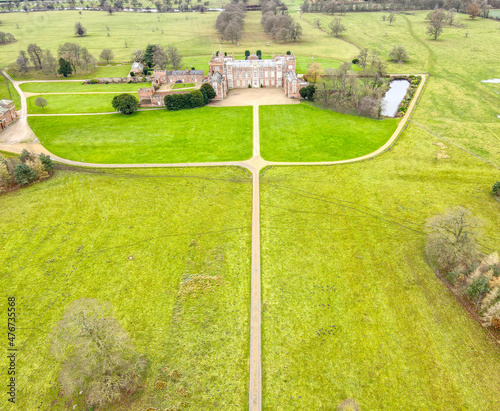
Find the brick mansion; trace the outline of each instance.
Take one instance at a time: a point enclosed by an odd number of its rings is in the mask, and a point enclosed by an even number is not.
[[[209,63],[209,72],[207,77],[202,70],[184,70],[178,71],[154,70],[152,87],[139,89],[138,94],[141,105],[148,106],[164,106],[163,100],[166,95],[175,93],[169,85],[177,83],[198,83],[207,82],[212,85],[216,93],[215,100],[221,100],[226,97],[228,90],[239,88],[283,88],[286,96],[290,98],[300,98],[299,90],[309,84],[296,75],[296,60],[294,55],[275,55],[270,59],[259,59],[257,55],[251,55],[245,60],[235,60],[234,55],[228,56],[219,51],[218,53],[213,53]]]

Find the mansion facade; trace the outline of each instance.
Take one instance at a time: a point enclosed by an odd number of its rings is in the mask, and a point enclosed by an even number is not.
[[[300,98],[299,90],[309,84],[305,81],[299,79],[296,73],[296,60],[294,55],[273,55],[272,59],[259,59],[257,55],[251,55],[245,60],[235,60],[234,55],[230,56],[224,56],[222,52],[215,54],[214,52],[209,62],[209,70],[210,82],[217,94],[216,99],[222,99],[227,95],[227,90],[237,88],[261,88],[265,87],[284,88],[286,97],[295,98]]]
[[[0,102],[0,130],[4,129],[18,117],[15,107],[14,102],[11,100],[2,99]]]
[[[213,53],[209,63],[209,73],[207,77],[203,70],[180,70],[176,71],[160,70],[153,71],[152,87],[140,88],[138,92],[139,101],[141,106],[164,106],[164,96],[176,93],[171,86],[177,83],[195,83],[199,89],[199,83],[210,82],[216,93],[215,100],[221,100],[225,98],[228,90],[236,88],[262,88],[266,87],[283,88],[287,97],[292,98],[300,98],[299,90],[309,84],[302,79],[298,78],[296,71],[296,60],[294,55],[273,55],[272,59],[259,59],[257,55],[250,55],[247,60],[235,60],[234,55],[226,56],[221,52]]]

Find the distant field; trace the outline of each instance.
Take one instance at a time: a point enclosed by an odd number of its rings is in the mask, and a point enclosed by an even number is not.
[[[260,122],[261,152],[264,159],[271,161],[332,161],[358,157],[372,152],[379,148],[391,137],[397,126],[399,119],[374,120],[355,116],[342,114],[304,104],[297,105],[260,106]]]
[[[43,82],[26,83],[19,85],[24,92],[37,93],[67,93],[96,92],[137,92],[140,87],[151,87],[151,83],[145,83],[103,84],[85,84],[77,82],[63,81],[59,82],[53,82],[41,83]]]
[[[100,163],[162,163],[243,160],[250,158],[252,153],[252,107],[232,107],[222,108],[204,107],[202,108],[172,112],[165,110],[138,112],[130,116],[120,114],[81,116],[29,117],[29,124],[42,143],[50,152],[63,158],[80,161]]]
[[[86,47],[97,57],[103,48],[113,49],[115,56],[115,62],[130,62],[135,48],[144,49],[148,43],[176,46],[184,57],[182,65],[207,70],[212,51],[219,50],[219,36],[214,27],[218,13],[116,13],[110,17],[106,12],[83,11],[81,16],[75,11],[55,11],[57,12],[17,13],[2,14],[2,31],[10,32],[18,39],[15,43],[2,46],[0,65],[5,67],[14,62],[20,49],[26,49],[27,45],[35,39],[38,45],[44,49],[50,48],[55,54],[59,44],[66,41],[76,42]],[[304,35],[301,41],[287,44],[275,43],[263,30],[260,24],[261,12],[248,12],[245,19],[245,29],[239,46],[230,42],[223,42],[222,48],[229,53],[234,52],[240,56],[247,49],[253,52],[260,48],[265,56],[290,50],[307,61],[312,57],[325,59],[333,65],[344,59],[351,60],[358,52],[354,46],[319,31],[302,21]],[[100,77],[126,75],[130,67],[125,65],[120,67],[102,67],[97,72],[87,73],[78,71],[72,78]],[[87,29],[87,36],[82,38],[74,36],[74,25],[79,20]],[[305,71],[305,67],[302,63],[299,68],[299,72]],[[49,78],[39,72],[36,77]],[[110,29],[108,37],[107,25]],[[18,23],[20,28],[15,28]]]
[[[16,384],[20,389],[15,405],[21,410],[48,409],[52,410],[87,409],[79,400],[69,406],[58,394],[58,375],[60,366],[51,354],[50,332],[73,301],[82,298],[92,298],[112,304],[116,318],[129,334],[139,353],[146,355],[150,362],[142,391],[120,409],[144,410],[150,407],[163,410],[184,403],[191,409],[211,409],[216,402],[221,409],[244,409],[248,401],[249,306],[250,302],[251,180],[243,170],[235,168],[192,168],[118,171],[104,170],[60,171],[50,180],[16,192],[0,196],[0,248],[2,297],[15,296],[19,314],[15,340],[23,350],[17,364]],[[154,384],[160,376],[169,383],[164,391],[158,391]],[[181,374],[180,380],[174,384],[166,374],[175,370]],[[189,397],[184,397],[177,392],[182,386]],[[199,276],[209,276],[203,285]]]
[[[2,99],[13,100],[17,110],[21,109],[20,97],[17,91],[11,83],[2,75],[0,75],[0,100]]]
[[[47,100],[48,105],[42,109],[35,105],[36,96],[29,97],[27,100],[28,112],[30,114],[36,114],[89,113],[96,113],[111,112],[118,111],[113,108],[111,103],[114,96],[119,94],[91,94],[87,95],[69,94],[64,94],[46,95],[42,96]],[[135,93],[131,95],[137,96]]]
[[[387,153],[370,161],[348,165],[325,167],[270,167],[261,176],[263,384],[263,410],[336,410],[341,401],[353,397],[364,410],[499,410],[500,404],[497,387],[500,376],[500,348],[469,315],[431,270],[424,257],[425,219],[456,205],[463,205],[485,221],[484,236],[481,242],[487,252],[500,249],[500,205],[490,195],[491,186],[499,177],[498,170],[451,146],[446,151],[451,159],[436,160],[437,147],[432,142],[441,141],[411,124],[396,145]]]

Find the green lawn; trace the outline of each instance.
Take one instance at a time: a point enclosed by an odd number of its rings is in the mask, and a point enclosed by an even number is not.
[[[308,105],[304,103],[299,105],[260,106],[260,119],[261,153],[263,158],[269,161],[332,161],[358,157],[373,152],[384,144],[391,136],[397,127],[399,119],[376,120],[333,112]]]
[[[483,244],[486,250],[500,250],[500,204],[490,196],[491,186],[498,177],[498,170],[455,148],[446,149],[451,159],[436,161],[435,137],[411,125],[391,151],[373,160],[355,164],[327,167],[271,167],[261,176],[263,361],[263,410],[315,409],[334,410],[343,399],[354,398],[364,410],[460,410],[498,410],[500,405],[497,386],[500,378],[500,350],[436,277],[423,256],[425,219],[456,205],[463,205],[485,221]]]
[[[500,39],[498,35],[498,22],[488,19],[479,18],[473,21],[466,15],[457,13],[457,22],[465,27],[445,27],[442,35],[436,42],[426,35],[426,11],[408,15],[398,14],[392,26],[381,20],[382,13],[355,13],[342,16],[342,22],[347,28],[344,38],[370,50],[376,49],[384,59],[388,59],[389,53],[393,46],[400,44],[406,48],[410,57],[409,62],[401,66],[388,61],[388,70],[393,73],[416,73],[429,72],[430,76],[420,103],[413,119],[418,123],[485,158],[500,164],[500,122],[497,116],[500,112],[500,96],[493,91],[499,89],[496,85],[481,83],[481,80],[499,76],[495,62],[500,61]],[[324,29],[333,17],[314,13],[302,16],[309,21],[319,18]]]
[[[138,112],[130,116],[119,114],[84,116],[29,117],[29,124],[44,146],[52,153],[64,158],[80,161],[100,163],[147,163],[196,162],[242,160],[250,158],[252,153],[252,107],[234,107],[222,108],[204,107],[202,108],[172,112],[161,110]]]
[[[194,87],[194,83],[180,83],[178,84],[174,84],[173,89],[191,88]]]
[[[13,100],[17,110],[21,110],[21,105],[19,93],[17,91],[9,81],[2,75],[0,75],[0,100],[2,99]]]
[[[142,87],[151,87],[151,83],[144,83],[102,84],[85,84],[79,82],[67,81],[62,81],[58,82],[49,82],[45,83],[41,82],[26,83],[19,85],[24,92],[37,93],[59,93],[104,92],[137,92],[138,89]]]
[[[212,409],[214,402],[222,409],[244,409],[248,401],[249,306],[251,227],[251,180],[245,171],[235,168],[186,169],[107,171],[60,171],[49,181],[0,197],[2,216],[0,223],[0,259],[2,263],[1,284],[4,310],[7,296],[16,296],[18,315],[16,343],[19,348],[16,379],[18,394],[16,403],[17,409],[74,409],[58,396],[57,385],[59,366],[50,353],[50,332],[73,301],[82,298],[92,298],[111,303],[117,319],[130,335],[139,352],[151,360],[143,389],[130,404],[112,409],[165,409],[185,402],[193,409]],[[183,377],[175,384],[161,372],[162,368],[179,371]],[[159,375],[169,383],[164,391],[155,390],[154,385]],[[203,287],[197,278],[200,274],[212,277]],[[186,399],[175,392],[183,386],[189,394]],[[196,283],[192,289],[186,286],[188,277]],[[77,409],[87,409],[80,403]]]
[[[70,94],[46,95],[42,96],[47,100],[48,105],[42,109],[34,104],[37,96],[27,98],[28,114],[51,114],[74,113],[94,113],[113,112],[118,111],[113,108],[111,103],[114,96],[119,94],[88,94],[86,95]],[[135,96],[137,94],[131,94]]]

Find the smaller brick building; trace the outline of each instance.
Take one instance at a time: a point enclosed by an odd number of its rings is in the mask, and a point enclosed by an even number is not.
[[[178,81],[185,83],[191,83],[202,82],[205,76],[203,70],[189,70],[187,67],[186,70],[176,70],[172,71],[164,70],[154,70],[153,75],[153,86],[159,86],[163,84],[174,83]]]
[[[18,117],[13,101],[11,100],[2,99],[0,102],[0,129],[4,129]]]

